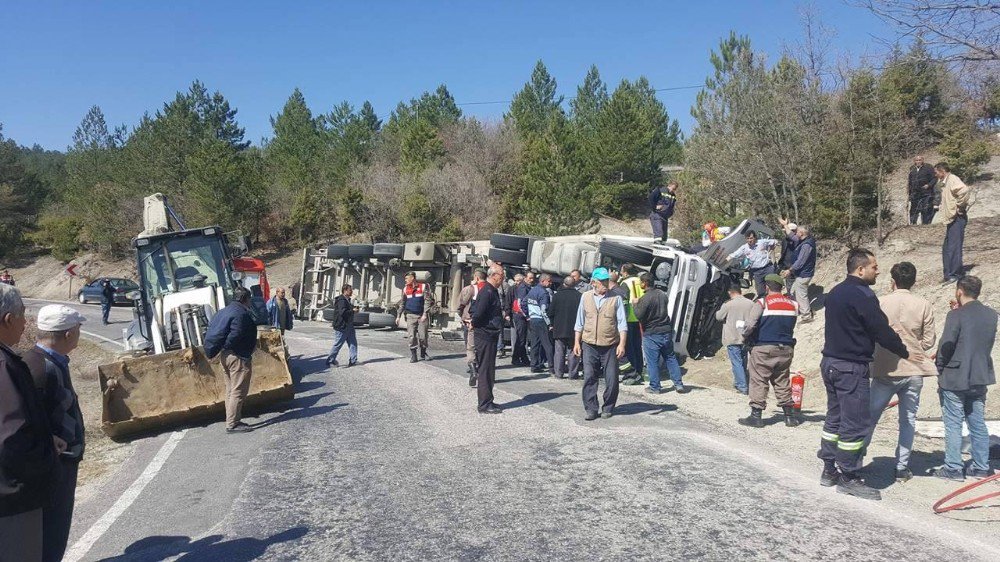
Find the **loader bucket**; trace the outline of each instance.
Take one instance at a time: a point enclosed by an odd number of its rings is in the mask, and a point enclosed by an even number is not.
[[[113,440],[122,440],[131,436],[154,433],[184,425],[224,419],[225,376],[218,358],[209,362],[200,346],[184,350],[172,351],[157,355],[123,358],[111,364],[98,366],[103,401],[102,428]],[[293,382],[282,337],[277,330],[259,332],[258,347],[253,353],[251,385],[244,410],[250,410],[292,399],[294,395]]]

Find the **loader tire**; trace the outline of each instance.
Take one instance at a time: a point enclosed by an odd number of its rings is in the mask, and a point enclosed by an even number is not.
[[[527,254],[523,251],[510,250],[497,248],[491,248],[488,253],[488,257],[495,262],[498,262],[505,265],[516,266],[524,266],[527,262]]]
[[[373,256],[379,258],[403,258],[404,248],[403,244],[378,243],[373,246]]]
[[[639,266],[650,266],[653,260],[653,256],[651,252],[637,248],[622,243],[605,240],[600,242],[599,251],[602,256],[633,263]]]
[[[348,253],[348,257],[356,259],[368,259],[373,257],[373,244],[353,244],[349,246]]]
[[[492,247],[505,250],[526,251],[529,244],[529,238],[525,236],[519,236],[500,233],[496,233],[490,236],[490,243]]]
[[[349,246],[344,244],[332,244],[327,247],[327,258],[331,259],[335,259],[348,257]]]

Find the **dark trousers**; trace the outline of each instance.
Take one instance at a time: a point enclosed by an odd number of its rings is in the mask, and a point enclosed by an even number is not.
[[[501,335],[497,332],[480,328],[475,331],[474,343],[476,356],[478,408],[481,411],[493,404],[493,389],[495,382],[496,350],[497,340]]]
[[[574,341],[574,337],[558,338],[554,340],[554,356],[555,356],[553,368],[554,374],[560,377],[567,373],[571,376],[576,376],[580,366],[580,358],[573,353]]]
[[[629,322],[627,325],[626,356],[634,371],[634,377],[641,377],[644,367],[644,362],[641,331],[639,322]]]
[[[921,224],[930,224],[936,212],[933,207],[933,201],[929,198],[924,199],[910,200],[909,219],[911,225],[915,225],[920,218]]]
[[[661,215],[653,211],[650,215],[650,220],[654,238],[661,240],[665,240],[668,232],[668,220]]]
[[[964,215],[958,215],[951,224],[947,225],[946,234],[943,245],[943,261],[944,279],[958,278],[964,275],[963,260],[963,250],[965,230],[968,220]]]
[[[835,465],[845,474],[853,476],[862,468],[865,442],[871,428],[869,364],[823,357],[821,364],[822,376],[827,394],[827,414],[823,429],[820,449],[818,455],[824,462],[827,468],[831,468]]]
[[[531,337],[531,365],[532,369],[540,369],[544,367],[545,358],[550,362],[549,371],[552,372],[554,362],[553,342],[550,331],[546,322],[542,319],[531,319],[529,322],[529,329]],[[544,357],[541,356],[544,351]]]
[[[43,508],[43,562],[58,562],[62,560],[67,546],[73,514],[79,462],[63,458],[60,463],[60,478],[57,484],[53,487],[49,504]]]
[[[108,299],[102,299],[102,321],[105,325],[109,323],[109,316],[111,309],[112,305],[112,301]]]
[[[528,322],[527,318],[520,314],[515,313],[512,320],[513,328],[512,359],[512,364],[529,364],[529,359],[527,353]]]
[[[616,352],[617,346],[597,346],[581,342],[584,380],[582,395],[584,405],[586,412],[597,412],[599,408],[597,395],[598,385],[598,377],[603,375],[605,382],[605,388],[603,398],[603,412],[613,412],[619,392],[618,370]]]
[[[770,264],[758,269],[751,269],[750,272],[754,283],[758,298],[763,297],[766,293],[765,281],[764,280],[765,276],[776,272],[773,265]]]

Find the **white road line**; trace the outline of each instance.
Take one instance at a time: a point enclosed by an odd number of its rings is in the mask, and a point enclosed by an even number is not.
[[[114,344],[120,347],[124,348],[124,345],[120,342],[106,337],[98,334],[83,330],[81,330],[81,333],[91,337],[99,339],[108,343]]]
[[[70,549],[64,557],[64,562],[78,562],[109,529],[124,512],[128,509],[141,493],[146,486],[154,479],[187,430],[172,433],[142,473],[101,518],[90,527],[87,531]]]

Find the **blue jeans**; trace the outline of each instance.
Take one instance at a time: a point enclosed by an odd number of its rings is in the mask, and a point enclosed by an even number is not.
[[[102,302],[102,320],[103,324],[109,324],[109,317],[112,306],[113,301],[105,298]]]
[[[984,417],[985,402],[987,390],[985,386],[975,386],[965,391],[939,390],[942,408],[942,414],[945,427],[945,464],[948,469],[963,471],[964,467],[962,456],[962,424],[964,419],[969,429],[971,444],[972,468],[985,471],[989,470],[989,436]]]
[[[649,387],[655,390],[661,389],[660,376],[661,361],[665,366],[673,383],[676,388],[683,388],[682,375],[679,364],[673,348],[672,334],[645,334],[642,339],[642,347],[648,369]]]
[[[735,388],[742,393],[748,392],[748,381],[746,367],[747,356],[743,345],[727,345],[728,356],[731,363],[733,376],[733,383]]]
[[[356,363],[358,359],[357,352],[357,343],[355,327],[349,324],[343,331],[334,330],[334,340],[332,349],[327,359],[328,364],[335,362],[338,355],[344,343],[348,343],[349,353],[349,361],[351,364]]]
[[[899,397],[898,410],[899,419],[898,444],[896,452],[897,460],[897,470],[907,469],[915,434],[915,425],[923,382],[923,377],[917,376],[886,379],[872,378],[870,388],[870,407],[872,422],[872,430],[865,442],[866,450],[872,438],[873,433],[883,413],[893,396]]]

